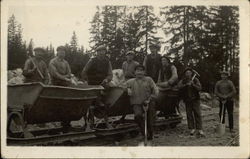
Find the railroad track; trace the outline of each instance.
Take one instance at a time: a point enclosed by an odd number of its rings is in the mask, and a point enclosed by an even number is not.
[[[95,128],[94,130],[86,131],[80,128],[70,128],[66,133],[62,133],[63,129],[61,127],[59,128],[39,130],[34,131],[30,132],[34,135],[34,137],[26,138],[20,138],[21,132],[14,133],[14,137],[8,137],[7,140],[7,145],[16,146],[32,146],[36,145],[37,146],[60,145],[65,145],[65,143],[70,145],[74,145],[74,143],[80,143],[78,142],[84,143],[88,143],[91,145],[90,143],[97,143],[97,145],[101,144],[102,145],[100,141],[107,139],[111,139],[110,138],[119,140],[119,138],[121,138],[123,134],[129,134],[132,136],[138,134],[138,127],[135,123],[130,121],[130,122],[124,124],[124,123],[119,124],[117,123],[112,123],[117,125],[112,129]],[[155,125],[157,127],[165,126],[169,125],[173,127],[181,122],[182,118],[183,117],[177,117],[175,118],[162,120],[158,120]],[[15,137],[15,136],[19,136],[19,138]]]

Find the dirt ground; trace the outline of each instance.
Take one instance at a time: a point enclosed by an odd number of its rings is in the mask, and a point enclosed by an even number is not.
[[[216,126],[218,125],[219,119],[218,114],[219,110],[218,108],[204,109],[202,110],[203,116],[203,129],[205,133],[206,137],[200,137],[196,135],[195,136],[191,136],[189,135],[189,131],[187,127],[186,115],[184,111],[181,112],[183,116],[184,120],[175,128],[171,129],[172,128],[167,128],[166,130],[162,131],[157,130],[155,133],[155,137],[153,141],[152,142],[152,146],[224,146],[226,145],[235,137],[239,130],[239,111],[238,107],[235,107],[234,114],[235,133],[231,134],[228,127],[227,116],[226,117],[226,132],[223,136],[219,136],[216,132]],[[115,143],[114,146],[137,146],[143,139],[140,134],[137,137],[133,138],[129,137],[125,137],[122,141],[118,142]],[[239,146],[238,139],[235,140],[233,144],[235,146]]]

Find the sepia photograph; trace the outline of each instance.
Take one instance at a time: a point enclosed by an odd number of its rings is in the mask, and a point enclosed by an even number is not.
[[[239,2],[227,1],[208,1],[203,3],[183,1],[178,2],[168,1],[116,1],[66,1],[58,0],[54,1],[14,0],[7,1],[3,0],[1,4],[1,148],[4,159],[8,156],[17,158],[30,157],[43,157],[43,153],[48,152],[44,157],[66,157],[70,158],[87,157],[111,157],[148,158],[165,157],[180,158],[186,157],[219,158],[249,158],[249,49],[249,2],[244,0]]]

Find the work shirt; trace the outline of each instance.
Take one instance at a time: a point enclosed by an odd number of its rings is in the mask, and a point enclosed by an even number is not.
[[[123,62],[122,67],[122,69],[126,80],[127,79],[134,78],[135,76],[134,71],[135,73],[135,68],[138,64],[139,66],[139,63],[133,60],[131,62],[125,61]]]
[[[159,92],[157,87],[152,78],[147,76],[140,79],[141,78],[135,78],[131,79],[126,82],[127,88],[131,89],[132,95],[131,93],[130,101],[131,105],[143,104],[144,101],[149,99],[151,97],[155,98],[158,96],[158,92]]]
[[[57,57],[53,58],[50,62],[49,66],[49,70],[52,80],[52,84],[54,80],[55,81],[65,81],[65,77],[70,78],[71,72],[71,70],[69,65],[67,61],[63,59],[58,59],[60,58]]]
[[[235,86],[234,85],[232,81],[227,79],[228,80],[221,80],[216,83],[215,88],[215,93],[218,97],[222,97],[224,95],[228,96],[228,98],[232,98],[232,97],[236,92]]]
[[[46,65],[44,61],[42,60],[38,60],[34,57],[30,57],[32,58],[27,59],[25,63],[23,71],[23,75],[25,76],[25,83],[32,82],[42,82],[46,84],[47,84],[49,78],[48,75],[48,70]],[[34,71],[33,72],[34,67],[36,67],[38,68]],[[39,68],[40,73],[38,71]],[[40,75],[41,72],[42,76]]]

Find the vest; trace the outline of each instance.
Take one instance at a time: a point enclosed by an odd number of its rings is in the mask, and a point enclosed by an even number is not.
[[[151,77],[154,81],[155,82],[157,82],[158,77],[160,68],[161,66],[161,56],[160,54],[156,54],[154,58],[153,59],[152,54],[151,54],[147,56],[146,67],[147,65],[146,70],[146,74]]]
[[[161,71],[160,75],[160,79],[163,83],[164,79],[164,74],[166,78],[166,80],[169,80],[171,78],[172,74],[172,73],[171,69],[172,65],[167,65],[169,66],[165,67],[165,69],[161,68],[160,71]]]
[[[88,80],[89,84],[94,85],[100,85],[105,78],[106,78],[108,74],[109,64],[109,60],[107,58],[101,59],[100,59],[96,57],[95,56],[92,60],[91,66],[90,67],[87,72]]]

